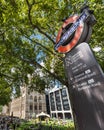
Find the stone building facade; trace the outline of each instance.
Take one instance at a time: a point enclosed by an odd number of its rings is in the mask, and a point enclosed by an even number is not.
[[[9,104],[8,110],[6,106],[4,106],[3,110],[3,114],[12,115],[18,117],[25,119],[26,118],[30,118],[40,113],[41,112],[45,112],[46,114],[46,98],[45,94],[41,94],[35,91],[30,92],[28,88],[26,87],[22,87],[21,90],[21,96],[12,100]],[[8,111],[8,114],[7,113]]]
[[[48,94],[41,94],[35,91],[32,91],[32,92],[26,87],[22,87],[21,90],[21,96],[12,100],[9,104],[9,107],[5,106],[4,105],[3,113],[11,116],[11,115],[25,119],[28,119],[32,117],[36,117],[34,116],[42,112],[44,112],[50,114],[51,117],[54,118],[69,119],[73,119],[71,105],[70,103],[68,91],[66,87],[59,88],[55,88],[51,89],[46,93]]]

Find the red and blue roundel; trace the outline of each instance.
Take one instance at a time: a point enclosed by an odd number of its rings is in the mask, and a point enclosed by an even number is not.
[[[76,46],[76,44],[81,43],[79,42],[84,42],[89,39],[87,35],[89,35],[88,27],[86,23],[82,22],[81,22],[75,31],[64,44],[64,45],[59,46],[57,50],[59,53],[66,53],[68,52]],[[60,40],[61,38],[64,34],[66,30],[70,28],[72,24],[76,22],[76,20],[80,17],[77,15],[73,15],[75,16],[72,16],[65,20],[61,28],[58,33],[57,37],[56,38],[56,45]]]

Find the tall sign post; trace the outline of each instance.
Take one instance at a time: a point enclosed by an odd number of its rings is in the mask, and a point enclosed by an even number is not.
[[[81,10],[81,15],[79,16],[75,15],[70,17],[64,21],[64,23],[62,27],[59,31],[56,41],[58,42],[55,46],[55,50],[56,50],[61,53],[65,53],[64,63],[66,74],[68,79],[69,87],[68,87],[72,108],[73,113],[75,122],[76,130],[104,130],[104,74],[101,68],[96,60],[90,47],[87,42],[90,38],[91,34],[92,26],[95,22],[96,21],[92,10],[90,10],[88,6],[84,6]]]

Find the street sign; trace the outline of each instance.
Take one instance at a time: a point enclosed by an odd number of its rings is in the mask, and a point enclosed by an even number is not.
[[[85,5],[81,10],[81,14],[79,15],[76,14],[71,16],[65,20],[64,21],[64,22],[61,28],[58,33],[57,37],[56,38],[56,42],[55,47],[54,49],[60,53],[66,53],[72,50],[76,45],[81,43],[84,42],[88,42],[90,38],[92,31],[92,27],[96,22],[96,20],[93,14],[93,10],[91,10],[90,11],[89,6]]]
[[[104,74],[102,70],[96,60],[91,50],[91,49],[87,43],[81,43],[72,50],[66,54],[64,61],[65,69],[69,84],[69,88],[68,88],[71,99],[70,98],[71,102],[73,111],[77,124],[78,130],[104,130]]]

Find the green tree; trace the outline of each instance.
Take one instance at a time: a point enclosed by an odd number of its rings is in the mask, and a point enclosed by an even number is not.
[[[0,114],[2,111],[2,106],[0,104]]]
[[[62,19],[70,15],[80,11],[80,4],[82,7],[83,2],[82,0],[76,1],[78,0],[45,0],[43,3],[43,0],[1,0],[0,3],[0,60],[1,58],[0,66],[0,85],[2,91],[3,85],[6,92],[7,87],[9,93],[15,92],[15,95],[19,95],[20,88],[24,83],[29,85],[31,89],[34,89],[40,92],[43,91],[45,87],[50,86],[54,86],[57,82],[61,85],[68,85],[67,80],[64,73],[63,64],[63,59],[64,55],[56,53],[54,50],[54,46],[57,33],[62,24]],[[104,28],[104,15],[103,17],[104,11],[104,6],[101,0],[90,0],[89,4],[91,8],[95,10],[95,16],[97,20],[97,24],[94,27],[92,37],[90,41],[92,48],[96,47],[101,47],[101,51],[95,53],[97,58],[104,69],[104,45],[103,47],[104,41],[104,34],[103,36]],[[5,87],[6,84],[6,89]]]
[[[4,105],[8,103],[10,100],[11,93],[11,89],[8,84],[8,83],[3,80],[5,79],[0,79],[0,105]]]

